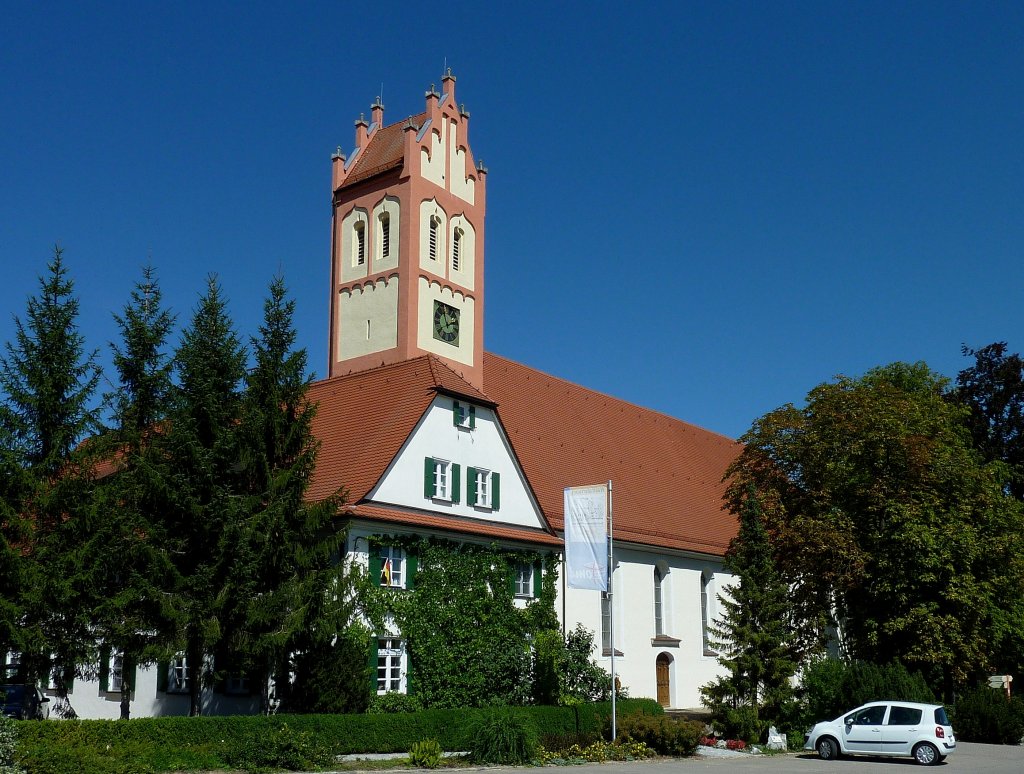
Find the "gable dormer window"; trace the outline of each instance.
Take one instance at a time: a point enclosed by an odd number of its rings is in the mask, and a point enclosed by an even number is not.
[[[460,258],[461,246],[463,239],[463,232],[461,228],[456,228],[453,233],[452,254],[452,271],[460,271]]]
[[[453,424],[457,427],[468,429],[475,429],[476,407],[471,404],[462,404],[458,401],[453,401]]]
[[[366,232],[364,221],[358,221],[354,224],[355,240],[355,264],[361,266],[365,264]]]
[[[498,473],[479,468],[469,467],[467,471],[468,488],[467,497],[468,504],[478,508],[484,508],[494,511],[498,510],[500,505],[500,477]]]
[[[431,215],[429,225],[429,259],[437,261],[438,239],[438,233],[440,225],[440,218],[435,215]]]
[[[381,241],[381,258],[388,258],[390,254],[390,217],[389,213],[385,212],[380,215]]]
[[[427,457],[424,463],[424,495],[427,499],[447,501],[457,505],[460,500],[460,475],[461,471],[459,465],[445,460]]]

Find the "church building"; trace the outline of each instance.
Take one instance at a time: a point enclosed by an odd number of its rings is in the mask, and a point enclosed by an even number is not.
[[[315,430],[322,444],[312,497],[324,496],[345,485],[351,500],[350,555],[357,561],[394,568],[388,583],[402,584],[401,549],[373,547],[370,535],[397,532],[554,550],[561,558],[564,533],[563,494],[565,487],[613,482],[615,559],[611,594],[567,587],[561,566],[556,608],[566,632],[582,622],[602,646],[596,660],[608,669],[614,644],[616,674],[632,696],[655,696],[665,707],[699,707],[699,687],[720,673],[708,639],[708,624],[718,612],[717,595],[731,579],[722,570],[722,557],[738,526],[723,504],[723,473],[739,451],[737,442],[648,409],[615,399],[484,351],[486,167],[476,161],[468,141],[469,114],[456,97],[456,78],[448,71],[438,90],[426,91],[424,112],[387,126],[379,98],[371,107],[370,120],[356,120],[353,152],[334,154],[329,378],[314,385],[311,396],[320,406]],[[400,631],[380,632],[378,660],[379,691],[403,690],[410,665]],[[528,564],[517,579],[517,596],[530,597],[534,581]]]

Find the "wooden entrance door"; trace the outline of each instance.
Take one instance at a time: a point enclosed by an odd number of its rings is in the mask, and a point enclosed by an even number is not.
[[[667,707],[670,705],[670,684],[669,667],[671,659],[667,654],[662,653],[657,656],[656,665],[657,700],[662,706]]]

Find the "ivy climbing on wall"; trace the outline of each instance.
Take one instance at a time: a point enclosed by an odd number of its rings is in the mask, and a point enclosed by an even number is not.
[[[538,662],[534,641],[560,631],[555,609],[557,565],[554,553],[503,549],[499,547],[457,543],[443,539],[377,535],[371,539],[371,566],[365,594],[366,614],[378,632],[389,628],[403,637],[408,655],[407,690],[426,707],[486,706],[497,703],[529,704],[549,693],[542,683],[550,671]],[[398,546],[406,552],[407,589],[380,587],[379,551],[382,546]],[[515,603],[516,565],[525,563],[533,567],[532,597],[522,607]]]

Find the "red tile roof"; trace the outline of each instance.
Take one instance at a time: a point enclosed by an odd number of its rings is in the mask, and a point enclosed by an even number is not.
[[[428,356],[322,381],[311,387],[311,398],[320,404],[314,429],[322,445],[310,495],[322,498],[344,484],[350,491],[350,502],[357,504],[373,488],[438,392],[460,395],[488,405],[494,405],[545,516],[555,529],[563,529],[563,488],[612,480],[616,540],[721,555],[736,532],[736,519],[723,508],[723,472],[741,449],[737,442],[673,418],[576,385],[489,353],[484,354],[484,395],[435,358]],[[541,533],[474,523],[448,517],[392,510],[366,504],[354,507],[354,515],[433,528],[521,540]]]
[[[381,173],[402,165],[404,161],[404,128],[407,122],[411,120],[418,130],[426,119],[426,112],[376,130],[370,138],[367,144],[353,162],[353,166],[341,187],[343,188]]]
[[[721,555],[738,529],[735,517],[723,508],[724,471],[741,450],[738,442],[665,415],[579,386],[487,352],[484,356],[484,388],[498,402],[498,414],[546,516],[555,529],[564,529],[563,489],[568,486],[590,485],[612,480],[615,536],[618,540]]]
[[[494,405],[489,398],[465,382],[450,368],[434,357],[424,356],[414,359],[325,380],[312,385],[309,398],[320,406],[312,429],[321,443],[317,466],[308,496],[318,499],[328,496],[342,486],[348,489],[350,503],[358,503],[375,485],[438,392],[459,394],[488,405]]]

